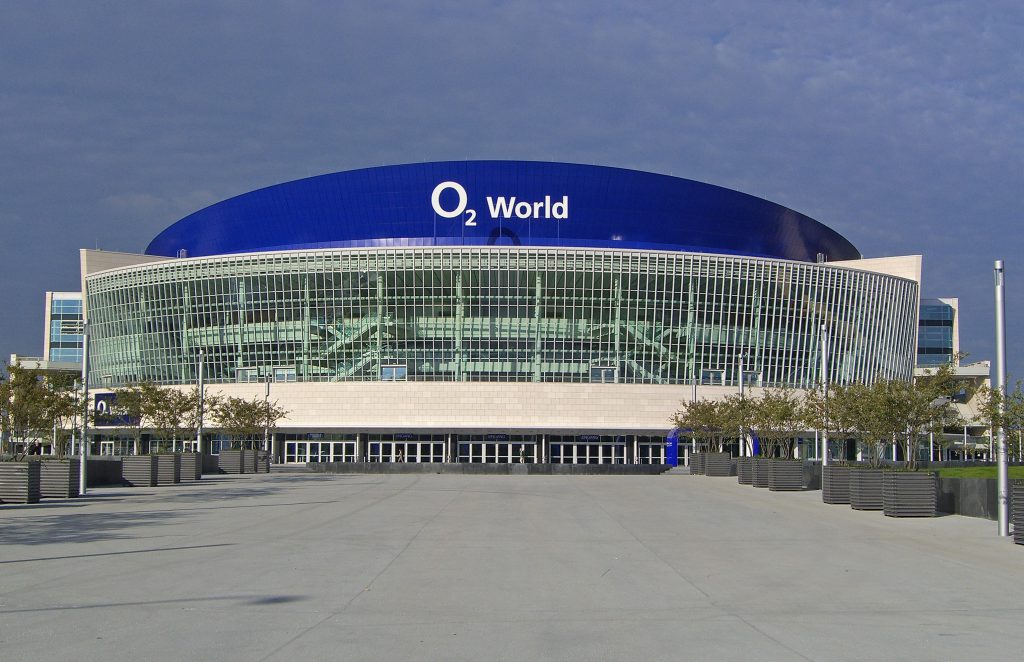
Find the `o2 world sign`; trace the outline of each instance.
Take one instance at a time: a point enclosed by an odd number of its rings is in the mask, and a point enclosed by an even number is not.
[[[487,210],[492,220],[516,218],[526,220],[556,219],[560,220],[569,219],[569,199],[567,195],[563,195],[560,200],[552,202],[552,196],[545,196],[542,201],[529,201],[519,199],[515,196],[486,196]],[[476,209],[467,209],[468,197],[466,189],[459,183],[452,181],[445,181],[435,187],[431,195],[431,205],[435,214],[443,218],[449,219],[458,217],[464,213],[466,217],[465,226],[475,227],[477,214]],[[457,203],[453,209],[445,209],[441,203],[441,196],[447,190],[451,190],[457,195]]]

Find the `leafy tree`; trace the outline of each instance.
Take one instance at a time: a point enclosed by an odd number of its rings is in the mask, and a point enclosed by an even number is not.
[[[752,401],[751,421],[761,443],[761,456],[770,457],[776,454],[780,457],[787,458],[791,456],[794,437],[802,431],[803,427],[800,415],[800,403],[794,391],[786,388],[765,389],[758,399]]]
[[[1006,432],[1007,446],[1009,455],[1019,457],[1021,452],[1021,431],[1024,427],[1024,391],[1022,391],[1022,383],[1018,381],[1012,391],[1007,391],[1005,399],[998,390],[990,387],[981,387],[978,392],[977,399],[979,406],[978,422],[989,426],[995,436],[1002,427]],[[1000,404],[1005,402],[1005,406],[1000,413]]]
[[[123,432],[131,436],[134,443],[134,453],[139,454],[141,450],[141,439],[143,432],[152,422],[154,417],[160,408],[164,390],[152,382],[141,382],[114,389],[115,396],[111,406],[110,415],[118,420],[118,428]]]
[[[720,452],[723,445],[728,421],[724,415],[723,407],[721,401],[702,399],[684,404],[674,417],[673,422],[679,429],[692,438],[698,447],[709,452]]]
[[[73,374],[52,372],[12,364],[7,366],[9,378],[0,384],[0,423],[4,428],[4,435],[10,438],[19,437],[24,440],[35,439],[49,439],[55,434],[53,452],[59,456],[66,454],[67,442],[66,430],[76,410],[75,378]]]
[[[726,436],[737,436],[740,442],[747,450],[747,455],[752,455],[752,442],[749,433],[753,424],[754,400],[738,393],[734,393],[727,396],[723,402],[725,423],[726,429],[731,432]]]
[[[277,401],[267,402],[258,396],[250,400],[234,397],[226,397],[217,400],[212,409],[218,427],[232,439],[232,445],[237,443],[239,448],[243,447],[245,441],[251,441],[263,435],[264,428],[272,430],[280,419],[287,415],[287,411],[277,405]]]
[[[161,440],[170,441],[172,448],[176,448],[178,440],[194,440],[199,424],[199,393],[197,388],[187,391],[169,388],[164,388],[154,400],[150,420],[153,431]],[[205,405],[210,407],[215,406],[217,400],[215,396],[208,396],[205,400]]]

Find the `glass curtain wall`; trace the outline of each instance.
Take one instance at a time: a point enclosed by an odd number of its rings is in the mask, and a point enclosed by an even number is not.
[[[909,378],[914,364],[918,292],[914,281],[846,268],[768,259],[684,253],[577,249],[459,247],[280,252],[177,260],[99,273],[87,278],[93,384],[111,386],[146,380],[168,385],[195,382],[199,349],[203,349],[207,382],[263,381],[268,374],[277,381],[400,381],[596,382],[641,384],[736,383],[741,354],[745,380],[765,386],[807,387],[819,382],[821,325],[831,329],[831,382],[838,383],[879,378]]]

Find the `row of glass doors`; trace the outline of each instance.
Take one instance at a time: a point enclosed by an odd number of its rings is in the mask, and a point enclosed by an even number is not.
[[[603,436],[593,435],[551,435],[546,438],[548,458],[543,457],[544,438],[539,435],[492,435],[452,435],[454,461],[464,463],[526,463],[545,462],[565,464],[623,464],[629,462],[644,464],[661,464],[666,461],[664,437]],[[356,435],[322,435],[286,435],[284,446],[284,462],[289,463],[324,462],[439,463],[448,461],[447,452],[449,435],[423,434],[370,434],[365,437],[365,457],[360,457]]]

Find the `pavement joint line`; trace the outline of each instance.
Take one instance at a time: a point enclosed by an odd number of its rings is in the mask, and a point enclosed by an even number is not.
[[[375,581],[391,568],[397,559],[403,555],[428,525],[435,521],[446,508],[458,497],[457,493],[452,495],[451,499],[428,520],[423,523],[416,532],[396,554],[389,560],[387,564],[374,575],[362,590],[358,591],[338,609],[330,611],[321,619],[265,655],[259,659],[262,662],[269,659],[302,637],[311,632],[327,621],[343,613],[365,593],[371,590]],[[415,480],[386,498],[379,500],[370,505],[376,505],[383,501],[397,496],[410,490],[422,480],[422,476],[416,476]]]
[[[576,483],[577,488],[589,498],[590,503],[594,504],[607,517],[625,531],[640,545],[644,548],[663,565],[668,568],[678,577],[708,600],[711,606],[719,610],[725,615],[733,617],[744,623],[748,627],[774,643],[804,660],[812,660],[801,652],[774,637],[752,623],[748,619],[719,602],[690,579],[682,574],[676,566],[665,559],[647,543],[639,538],[634,532],[606,509],[597,498],[585,490]]]

